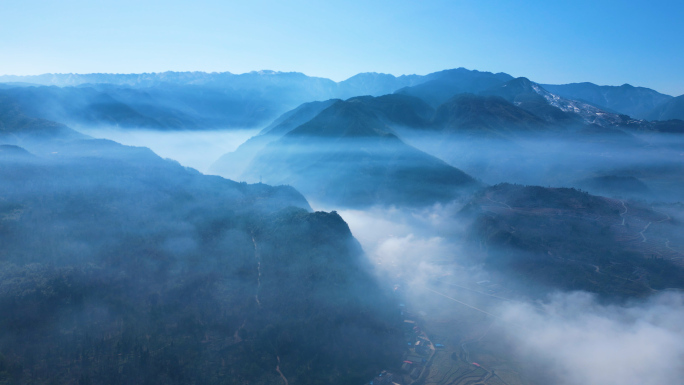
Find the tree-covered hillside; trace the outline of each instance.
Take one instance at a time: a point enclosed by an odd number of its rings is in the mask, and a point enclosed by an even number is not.
[[[11,145],[0,148],[0,383],[35,384],[185,384],[189,383],[272,384],[282,380],[277,369],[293,384],[337,384],[362,383],[377,371],[399,361],[399,314],[389,294],[376,284],[362,257],[362,251],[343,220],[335,213],[311,212],[306,200],[291,187],[273,187],[261,184],[249,185],[201,174],[156,156],[147,149],[125,147],[109,141],[85,140],[51,146],[50,156],[36,156]]]
[[[658,290],[684,287],[683,253],[677,251],[682,244],[677,239],[680,229],[677,220],[666,214],[637,203],[596,196],[574,189],[500,184],[479,192],[462,211],[461,216],[472,220],[468,238],[474,252],[487,269],[500,274],[517,287],[530,293],[546,293],[549,289],[562,290],[583,290],[614,298],[644,296]]]

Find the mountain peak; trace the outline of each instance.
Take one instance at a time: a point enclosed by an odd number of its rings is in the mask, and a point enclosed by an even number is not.
[[[348,101],[337,101],[323,111],[310,121],[292,130],[287,136],[343,137],[361,137],[384,136],[388,134],[384,124],[379,120],[375,113],[366,107],[363,98],[355,98]]]
[[[503,97],[505,99],[512,101],[517,96],[521,94],[539,94],[538,90],[540,87],[525,77],[518,77],[484,91],[483,94],[492,94]]]
[[[531,88],[532,84],[532,83],[528,78],[524,77],[519,77],[514,79],[507,83],[513,85],[517,85]]]

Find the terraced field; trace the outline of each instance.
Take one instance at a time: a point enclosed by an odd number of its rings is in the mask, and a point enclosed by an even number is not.
[[[412,290],[409,306],[424,314],[419,321],[425,332],[437,348],[421,380],[416,382],[425,385],[524,385],[532,384],[519,374],[520,370],[510,356],[510,347],[498,339],[497,335],[489,333],[501,322],[494,312],[498,304],[509,299],[490,294],[473,282],[449,282],[447,278],[441,278],[417,290]]]

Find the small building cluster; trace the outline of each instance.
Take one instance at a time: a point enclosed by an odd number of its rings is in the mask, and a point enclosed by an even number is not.
[[[401,303],[399,307],[404,318],[403,326],[406,348],[403,359],[399,370],[393,373],[384,371],[367,384],[372,385],[412,385],[419,379],[425,368],[430,366],[430,361],[432,353],[436,347],[422,330],[416,319],[421,319],[418,315],[423,316],[427,315],[423,312],[419,312],[417,316],[407,310],[405,304]],[[395,285],[395,292],[398,296],[400,292],[400,285]]]
[[[394,374],[387,371],[383,371],[368,384],[373,385],[402,385],[400,376]]]

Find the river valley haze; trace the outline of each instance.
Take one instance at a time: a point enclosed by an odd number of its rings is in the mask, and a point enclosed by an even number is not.
[[[0,51],[0,384],[467,385],[681,384],[684,377],[684,86],[683,5],[672,1],[641,3],[577,1],[572,3],[477,1],[276,2],[164,1],[30,1],[1,4],[3,47]]]

